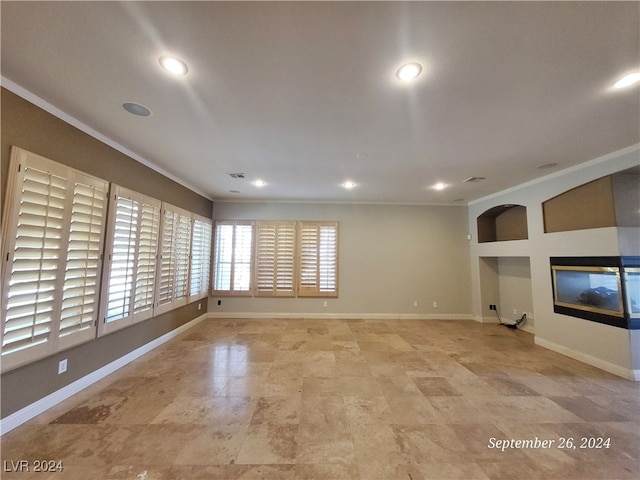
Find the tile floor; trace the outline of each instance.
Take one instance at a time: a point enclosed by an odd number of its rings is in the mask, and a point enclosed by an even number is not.
[[[469,321],[345,320],[255,320],[207,320],[2,438],[3,470],[11,469],[11,461],[55,460],[64,462],[63,473],[2,473],[2,479],[163,479],[403,479],[640,479],[640,386],[534,345],[531,334]],[[497,440],[529,440],[531,448],[498,448]]]

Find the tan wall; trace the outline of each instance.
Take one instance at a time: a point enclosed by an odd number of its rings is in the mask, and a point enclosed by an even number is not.
[[[496,240],[501,241],[524,239],[528,239],[528,233],[526,207],[522,206],[516,206],[507,210],[503,213],[495,218]]]
[[[607,176],[580,186],[563,193],[543,203],[545,233],[615,226],[616,222],[612,182],[611,177]]]
[[[11,145],[15,145],[43,156],[86,172],[195,212],[211,218],[212,202],[178,184],[93,138],[12,93],[2,88],[1,151],[2,197],[6,189],[8,162]],[[168,313],[9,372],[1,376],[1,414],[3,418],[98,369],[206,312],[207,301],[200,300],[204,308],[198,312],[196,302]],[[69,370],[63,375],[57,375],[58,360],[68,358]]]
[[[244,312],[335,315],[344,314],[390,314],[436,316],[467,315],[471,314],[469,250],[466,207],[306,204],[273,203],[269,204],[216,202],[214,206],[214,219],[285,220],[339,220],[339,297],[325,299],[281,298],[220,298],[222,305],[217,305],[218,297],[210,297],[210,312],[222,314]],[[433,307],[433,301],[438,302],[438,308]],[[326,299],[328,307],[322,306]]]
[[[1,94],[1,147],[0,145],[2,201],[6,187],[10,148],[14,145],[98,177],[194,212],[210,218],[212,205],[211,201],[123,154],[25,100],[2,87]]]

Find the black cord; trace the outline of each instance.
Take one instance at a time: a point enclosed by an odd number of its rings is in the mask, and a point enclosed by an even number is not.
[[[513,324],[510,324],[502,322],[497,309],[497,304],[495,310],[500,325],[505,326],[512,329],[516,329],[521,325],[526,322],[527,316],[526,318],[526,313],[522,313],[524,314]]]

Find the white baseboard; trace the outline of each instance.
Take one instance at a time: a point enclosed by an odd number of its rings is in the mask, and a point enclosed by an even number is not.
[[[405,314],[391,313],[387,314],[381,313],[299,313],[277,312],[209,312],[209,318],[216,319],[249,319],[253,318],[286,319],[342,319],[351,320],[355,319],[374,320],[474,320],[473,314]]]
[[[640,370],[632,370],[612,363],[579,351],[574,350],[536,336],[535,339],[535,344],[580,361],[621,377],[635,381],[640,381]]]
[[[35,402],[0,420],[0,436],[12,430],[100,380],[136,359],[208,318],[207,314],[203,314],[187,323],[167,333],[81,378]]]

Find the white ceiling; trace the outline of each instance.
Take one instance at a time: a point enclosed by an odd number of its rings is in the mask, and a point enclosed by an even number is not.
[[[640,68],[640,2],[477,2],[137,2],[1,2],[2,76],[92,128],[212,199],[237,199],[432,204],[470,201],[640,142],[640,89],[612,90],[611,85],[624,74]],[[175,54],[189,65],[188,75],[177,79],[161,69],[157,59],[163,54]],[[396,68],[408,61],[419,61],[425,69],[414,83],[403,83],[395,77]],[[130,100],[151,108],[152,117],[133,117],[120,106]],[[440,193],[429,187],[440,181],[451,185]],[[347,179],[359,184],[349,192],[339,185]],[[480,183],[462,183],[470,176],[487,177]],[[231,179],[227,173],[245,172],[246,180]],[[250,181],[260,178],[268,185],[258,189]],[[538,169],[541,164],[558,163],[556,168]]]

